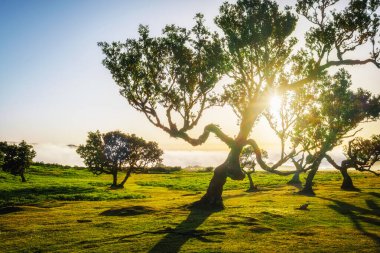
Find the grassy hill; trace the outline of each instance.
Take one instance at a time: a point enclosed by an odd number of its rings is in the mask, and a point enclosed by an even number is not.
[[[0,239],[1,243],[0,252],[201,252],[379,252],[380,244],[380,178],[370,174],[352,172],[354,183],[362,192],[346,192],[340,190],[341,176],[335,172],[320,172],[315,179],[316,197],[307,197],[294,194],[298,189],[285,185],[289,178],[261,172],[255,173],[253,177],[255,182],[261,188],[259,192],[247,193],[248,181],[228,181],[225,188],[224,197],[226,209],[219,212],[213,212],[198,210],[188,210],[187,205],[201,198],[213,173],[189,172],[178,172],[167,174],[138,174],[132,176],[125,189],[117,190],[109,190],[111,177],[107,175],[95,176],[83,169],[57,167],[33,166],[27,175],[28,183],[21,183],[19,178],[0,172]],[[309,203],[309,211],[295,209],[304,203]]]

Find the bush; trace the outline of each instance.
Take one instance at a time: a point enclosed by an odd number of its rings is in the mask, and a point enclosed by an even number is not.
[[[155,174],[155,173],[159,174],[164,173],[166,174],[180,171],[183,169],[179,166],[170,166],[160,165],[158,166],[152,167],[147,169],[146,172],[146,173],[151,174]]]

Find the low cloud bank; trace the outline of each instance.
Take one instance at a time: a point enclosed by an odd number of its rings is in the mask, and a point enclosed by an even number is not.
[[[82,160],[78,154],[77,155],[75,147],[70,147],[66,145],[62,145],[52,144],[47,143],[45,144],[34,144],[33,147],[36,152],[36,156],[33,161],[48,163],[55,163],[64,165],[77,166],[84,166]]]
[[[215,167],[222,163],[226,159],[228,152],[226,151],[165,151],[163,157],[163,164],[170,166],[182,166],[180,167],[199,166],[206,167],[211,166]],[[34,161],[49,163],[54,163],[73,166],[84,166],[81,158],[76,152],[76,147],[72,145],[42,144],[33,144],[34,148],[37,153],[36,157]],[[344,157],[341,151],[337,150],[336,152],[332,152],[332,157],[339,163]],[[269,151],[270,155],[268,161],[276,161],[280,155]],[[321,168],[332,168],[325,159],[321,164]],[[284,167],[293,167],[291,163],[287,162]],[[379,165],[375,167],[379,168]]]

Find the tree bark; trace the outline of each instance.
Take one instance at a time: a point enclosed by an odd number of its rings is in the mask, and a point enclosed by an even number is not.
[[[132,168],[129,168],[127,171],[127,172],[124,178],[120,183],[118,186],[120,188],[124,188],[124,185],[130,176],[132,172]]]
[[[235,148],[234,146],[231,150],[225,162],[217,167],[215,168],[213,176],[209,184],[206,194],[198,201],[193,204],[193,207],[198,207],[204,209],[215,210],[219,210],[224,208],[223,201],[222,197],[223,187],[226,182],[227,176],[234,180],[240,180],[244,179],[245,175],[240,166],[239,158],[241,150],[241,148]]]
[[[292,179],[287,182],[288,185],[298,186],[302,185],[302,182],[300,180],[299,175],[300,177],[300,172],[296,172],[295,174],[294,172]]]
[[[246,191],[249,192],[254,192],[258,190],[256,186],[254,185],[251,174],[253,173],[246,173],[249,180],[250,186],[248,190]]]
[[[20,174],[22,182],[26,182],[26,180],[23,172]]]
[[[320,165],[323,158],[323,157],[321,154],[313,163],[311,166],[310,172],[309,172],[304,186],[301,191],[297,192],[300,194],[305,195],[314,196],[315,194],[312,187],[313,185],[313,180],[318,170]]]
[[[117,188],[117,175],[118,177],[117,173],[118,174],[116,169],[114,169],[112,174],[113,178],[113,182],[111,186],[111,188]]]
[[[342,190],[346,190],[351,191],[357,190],[357,189],[353,184],[353,182],[349,174],[348,173],[348,169],[346,168],[341,168],[340,171],[343,177],[343,181],[341,187]]]

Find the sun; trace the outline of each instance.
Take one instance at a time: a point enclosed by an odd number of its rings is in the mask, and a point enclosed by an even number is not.
[[[281,108],[281,97],[277,96],[278,95],[274,95],[270,98],[269,107],[270,111],[273,113],[279,113],[279,112]]]

